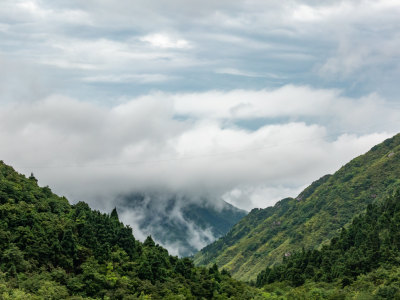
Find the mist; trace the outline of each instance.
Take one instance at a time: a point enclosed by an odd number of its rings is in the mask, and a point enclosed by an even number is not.
[[[109,210],[116,205],[113,201],[118,195],[145,191],[161,193],[186,195],[190,198],[223,199],[243,209],[249,210],[255,207],[265,207],[286,196],[295,196],[301,188],[324,174],[333,172],[350,159],[365,152],[374,145],[395,133],[393,124],[399,124],[399,111],[388,108],[383,98],[372,95],[365,98],[343,98],[334,90],[315,90],[308,87],[288,86],[274,90],[215,92],[180,94],[157,93],[135,98],[114,106],[105,106],[95,103],[83,102],[66,96],[54,95],[32,102],[9,103],[0,107],[0,155],[3,160],[26,174],[34,173],[41,185],[49,185],[58,193],[66,196],[74,202],[83,200],[100,209]],[[266,119],[261,127],[251,129],[253,120],[257,120],[261,115]],[[300,110],[296,110],[299,95],[309,103]],[[346,134],[339,131],[342,126],[347,128]],[[357,107],[357,111],[345,108],[352,106]],[[257,112],[254,118],[249,111]]]

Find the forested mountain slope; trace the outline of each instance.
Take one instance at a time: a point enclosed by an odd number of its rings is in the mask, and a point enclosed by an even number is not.
[[[0,299],[161,299],[249,299],[256,296],[257,290],[234,280],[225,272],[219,272],[216,266],[209,269],[195,267],[189,258],[179,259],[175,256],[170,256],[166,250],[157,244],[149,237],[142,243],[134,239],[131,228],[123,225],[119,220],[117,211],[113,210],[110,215],[91,210],[84,201],[71,206],[65,198],[54,195],[48,187],[39,187],[34,176],[28,178],[15,172],[12,168],[0,161]]]
[[[266,267],[281,262],[283,256],[288,255],[303,248],[308,249],[316,248],[334,236],[341,227],[349,223],[354,216],[364,211],[368,204],[381,199],[400,184],[400,135],[396,135],[371,149],[369,152],[354,159],[332,175],[325,176],[313,183],[296,198],[287,198],[280,201],[273,207],[269,207],[265,209],[254,209],[244,218],[225,236],[201,250],[195,257],[195,263],[199,265],[207,265],[215,263],[221,268],[225,268],[232,273],[233,277],[245,280],[255,279],[258,273]]]
[[[219,203],[212,204],[210,199],[196,199],[197,201],[187,197],[179,197],[175,195],[169,195],[136,193],[130,195],[120,196],[114,201],[121,218],[125,223],[132,224],[136,224],[134,230],[140,231],[142,235],[151,235],[155,241],[174,252],[180,256],[189,256],[193,254],[216,239],[224,235],[242,218],[248,213],[218,199],[214,200]]]
[[[297,293],[302,294],[304,299],[333,299],[332,295],[336,294],[336,298],[357,299],[400,299],[400,192],[396,191],[393,195],[387,198],[381,203],[369,204],[365,213],[354,218],[351,224],[346,228],[342,228],[341,233],[331,239],[330,243],[323,246],[321,250],[302,250],[284,259],[283,263],[264,270],[257,277],[256,286],[262,287],[274,293],[279,286],[279,282],[293,287],[291,291],[286,288],[287,296]]]

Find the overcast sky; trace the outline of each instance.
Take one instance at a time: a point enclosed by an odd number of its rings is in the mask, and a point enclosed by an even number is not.
[[[241,208],[266,207],[287,196],[296,196],[301,189],[324,174],[333,172],[352,158],[367,151],[374,145],[400,131],[400,20],[400,2],[395,0],[309,1],[221,0],[122,1],[100,0],[0,0],[0,159],[26,174],[33,172],[40,182],[73,201],[84,200],[101,209],[109,209],[115,195],[139,191],[155,191],[224,199]]]

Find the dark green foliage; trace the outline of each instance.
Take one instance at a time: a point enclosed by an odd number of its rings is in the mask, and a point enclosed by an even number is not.
[[[365,211],[369,204],[381,201],[394,190],[400,187],[400,134],[372,148],[369,152],[354,159],[332,175],[326,175],[313,183],[295,198],[287,198],[277,202],[275,206],[263,209],[254,209],[233,227],[228,234],[203,249],[195,255],[195,265],[205,265],[210,266],[215,263],[231,272],[234,278],[250,281],[267,266],[272,266],[281,262],[284,255],[290,255],[292,251],[300,252],[303,247],[307,250],[318,249],[336,235],[340,228],[350,223],[355,216]],[[372,240],[376,239],[372,231],[371,236],[357,236],[361,239],[367,238]]]
[[[182,259],[168,254],[167,250],[158,245],[149,236],[143,244],[135,240],[130,227],[122,225],[115,208],[110,215],[91,210],[85,202],[70,205],[67,200],[52,193],[49,187],[42,188],[37,185],[37,181],[33,175],[28,178],[15,172],[12,168],[0,161],[0,299],[80,299],[84,298],[127,299],[160,299],[225,299],[229,297],[236,299],[249,299],[258,293],[255,289],[234,280],[226,272],[220,273],[215,265],[211,270],[195,267],[189,258]]]
[[[339,235],[331,239],[330,244],[323,246],[321,250],[312,250],[297,252],[284,259],[282,264],[264,270],[257,277],[256,286],[260,287],[278,281],[287,281],[294,286],[299,286],[308,281],[338,282],[344,287],[351,285],[360,275],[368,273],[381,267],[393,266],[400,267],[400,193],[396,192],[393,196],[389,197],[381,203],[368,205],[366,213],[356,217],[348,227],[342,229]],[[398,289],[394,287],[387,287],[379,291],[378,295],[389,299],[389,295],[398,293]]]
[[[112,211],[110,215],[110,217],[116,220],[119,220],[118,212],[117,211],[116,206]]]

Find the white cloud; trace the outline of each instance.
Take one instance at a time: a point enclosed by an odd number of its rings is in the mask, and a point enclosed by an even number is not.
[[[158,57],[165,56],[161,53],[151,52],[146,51],[138,47],[134,43],[115,41],[108,39],[103,39],[87,40],[71,38],[56,38],[49,41],[48,46],[55,50],[54,57],[58,58],[62,61],[73,66],[77,64],[81,64],[90,66],[95,69],[101,69],[120,68],[125,64],[135,61],[156,59]],[[43,57],[42,63],[53,63],[52,57],[51,59]]]
[[[399,119],[387,101],[375,94],[354,99],[342,96],[339,90],[317,90],[310,87],[289,85],[278,89],[255,91],[237,90],[226,92],[213,91],[201,93],[174,95],[175,110],[177,114],[188,115],[196,118],[242,120],[258,118],[288,118],[292,120],[302,120],[306,118],[325,123],[330,123],[338,131],[351,129],[360,132],[367,132],[372,125],[378,127],[384,122],[383,126],[392,123],[397,123]],[[381,115],[386,117],[382,119],[378,116]]]
[[[12,13],[14,13],[17,18],[21,16],[25,16],[25,21],[29,20],[32,21],[41,22],[45,21],[55,23],[57,24],[62,23],[73,24],[88,25],[92,24],[88,13],[80,9],[56,9],[45,7],[41,1],[31,0],[26,1],[5,1],[4,6],[9,8]],[[22,17],[18,20],[22,21]]]
[[[125,74],[123,75],[102,75],[89,77],[85,77],[81,80],[88,82],[111,83],[121,83],[138,82],[143,83],[162,82],[169,81],[175,78],[161,74]]]
[[[62,96],[54,96],[32,103],[7,104],[0,107],[0,158],[28,174],[33,171],[43,184],[48,184],[61,194],[66,194],[74,200],[87,200],[97,207],[108,206],[107,202],[116,195],[134,191],[153,190],[194,194],[207,194],[215,196],[229,195],[232,190],[243,189],[243,195],[249,193],[248,197],[231,198],[233,203],[247,209],[256,206],[266,206],[288,191],[294,191],[328,172],[333,172],[342,164],[393,134],[400,124],[398,109],[388,109],[385,101],[376,96],[365,98],[344,98],[335,90],[314,90],[308,87],[289,86],[269,91],[252,91],[208,92],[196,94],[173,94],[157,93],[142,97],[111,107],[82,102]],[[260,116],[275,117],[256,130],[250,130],[235,124],[235,119],[245,117],[248,122]],[[343,123],[347,131],[358,135],[350,135],[337,132],[337,123]],[[240,105],[244,98],[251,110],[245,108],[242,114]],[[275,191],[261,200],[260,191]],[[231,104],[239,109],[233,114]],[[303,103],[305,107],[299,104],[300,99],[306,99]],[[211,106],[212,100],[220,104]],[[184,114],[192,118],[179,118]]]
[[[287,197],[293,197],[299,194],[303,187],[274,186],[263,185],[253,186],[248,186],[239,186],[225,193],[222,197],[225,201],[230,203],[238,207],[242,207],[245,202],[248,206],[245,208],[253,208],[255,207],[260,208],[264,208],[269,206],[273,206],[276,202]]]
[[[225,74],[238,76],[251,77],[268,77],[278,79],[282,78],[282,77],[275,74],[267,73],[257,73],[240,70],[233,68],[220,68],[222,69],[217,69],[215,72],[219,74]]]
[[[130,82],[133,80],[137,80],[142,83],[157,82],[164,82],[166,78],[177,77],[169,73],[171,68],[178,69],[197,66],[198,62],[193,58],[173,52],[173,47],[184,47],[181,40],[176,41],[176,45],[169,47],[152,47],[132,38],[121,41],[105,38],[84,39],[73,37],[65,37],[52,34],[44,37],[45,42],[40,42],[40,47],[34,49],[27,55],[34,58],[35,62],[44,65],[48,65],[63,69],[84,71],[85,76],[81,76],[84,82],[102,82],[113,83]]]
[[[144,36],[145,37],[140,38],[141,41],[149,43],[155,47],[166,48],[186,49],[191,47],[189,42],[183,39],[174,39],[167,35],[166,34],[156,33],[157,34],[152,34]]]

